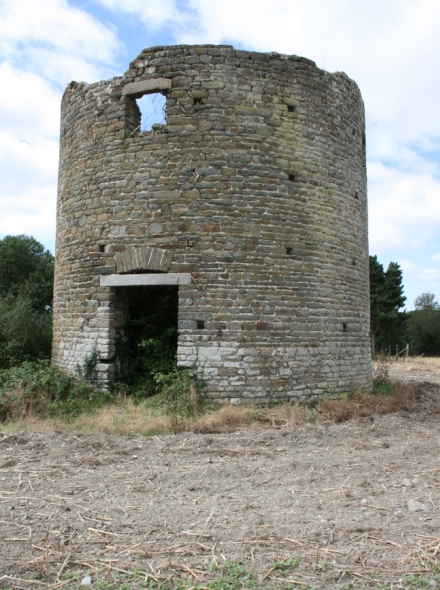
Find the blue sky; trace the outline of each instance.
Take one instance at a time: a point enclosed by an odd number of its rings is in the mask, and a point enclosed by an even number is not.
[[[252,0],[0,0],[0,235],[23,233],[33,235],[50,249],[54,249],[60,99],[66,85],[72,80],[92,82],[123,74],[132,59],[145,47],[181,43],[227,43],[239,48],[302,55],[316,61],[318,66],[329,71],[344,71],[359,84],[366,105],[370,243],[370,254],[376,254],[385,267],[392,261],[400,263],[403,271],[407,308],[411,309],[416,296],[427,291],[440,295],[440,2],[434,0]]]

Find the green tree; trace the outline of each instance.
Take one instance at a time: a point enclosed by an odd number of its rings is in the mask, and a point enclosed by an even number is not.
[[[41,312],[35,311],[29,298],[20,293],[17,297],[7,296],[0,299],[0,368],[8,368],[24,361],[50,358],[52,334],[52,314],[45,311]]]
[[[435,355],[440,354],[440,306],[434,294],[430,293],[423,293],[416,298],[415,303],[415,310],[409,313],[408,322],[408,334],[410,342],[411,351],[417,354],[428,354]]]
[[[54,257],[41,243],[31,236],[20,235],[16,236],[9,235],[0,240],[0,297],[9,296],[16,297],[20,294],[27,296],[31,301],[35,310],[43,311],[46,305],[51,305],[53,295]]]
[[[8,368],[23,361],[50,357],[52,330],[52,317],[46,306],[51,306],[52,300],[54,265],[54,259],[51,253],[32,237],[22,235],[18,236],[7,236],[0,240],[0,368]]]
[[[383,343],[392,339],[400,338],[403,330],[403,326],[405,318],[405,314],[398,311],[405,305],[406,297],[403,295],[402,272],[399,265],[394,262],[390,263],[386,271],[384,271],[383,265],[378,261],[377,256],[369,256],[370,270],[370,333],[372,348],[372,354],[376,355],[376,344],[379,339]]]

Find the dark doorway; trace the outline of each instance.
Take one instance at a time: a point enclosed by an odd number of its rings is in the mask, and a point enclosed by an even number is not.
[[[157,387],[155,376],[159,373],[169,373],[176,365],[177,348],[178,292],[178,286],[164,286],[121,287],[116,289],[116,305],[120,318],[116,341],[116,381],[126,384],[132,393],[144,396],[155,394]]]

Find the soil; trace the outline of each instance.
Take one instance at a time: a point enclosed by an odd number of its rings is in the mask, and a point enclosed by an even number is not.
[[[90,586],[97,588],[127,587],[169,587],[204,588],[210,580],[236,575],[237,586],[218,583],[217,588],[248,588],[254,576],[258,588],[397,588],[440,587],[440,371],[414,372],[402,366],[392,370],[393,378],[414,382],[414,394],[401,411],[340,424],[320,423],[260,430],[251,429],[219,434],[184,434],[152,437],[53,432],[4,435],[0,442],[0,586],[9,588]]]

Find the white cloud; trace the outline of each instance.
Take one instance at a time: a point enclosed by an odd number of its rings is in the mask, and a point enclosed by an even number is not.
[[[26,143],[7,133],[0,133],[0,193],[2,197],[2,214],[0,218],[0,234],[29,234],[42,236],[46,234],[48,242],[55,233],[56,181],[57,177],[58,143],[56,139],[37,138],[33,143]]]
[[[171,23],[175,24],[189,21],[186,12],[179,10],[176,0],[162,0],[158,1],[144,0],[125,0],[122,4],[120,0],[95,0],[100,4],[113,11],[120,11],[135,14],[151,29],[155,29]]]
[[[413,172],[404,173],[394,168],[390,168],[379,162],[369,162],[369,189],[370,211],[369,217],[370,237],[370,251],[377,253],[386,253],[394,250],[403,251],[408,248],[437,247],[440,234],[440,183],[428,174]]]
[[[399,259],[398,263],[404,273],[409,272],[407,273],[413,272],[417,269],[417,265],[416,264],[413,260],[409,259]]]
[[[94,81],[112,73],[112,64],[122,47],[114,32],[87,13],[69,5],[66,0],[0,0],[0,78],[2,82],[0,97],[0,190],[2,209],[0,220],[0,234],[31,234],[52,247],[55,233],[55,220],[60,106],[61,92],[71,79]]]
[[[49,83],[36,74],[17,70],[4,61],[0,66],[0,76],[4,90],[0,95],[0,119],[2,132],[11,133],[24,141],[31,142],[42,135],[51,136],[57,136],[59,129],[59,118],[61,94],[52,88]]]
[[[16,201],[11,200],[6,203],[2,203],[2,214],[0,222],[0,234],[7,235],[23,234],[36,236],[40,241],[51,243],[55,234],[56,185],[50,185],[46,186],[42,185],[37,186],[33,185],[21,190],[19,197]]]
[[[403,281],[405,292],[407,299],[406,306],[408,310],[414,308],[414,301],[420,294],[429,292],[439,296],[440,294],[440,268],[424,267],[410,260],[398,260],[403,272]]]
[[[5,59],[16,68],[36,72],[40,76],[48,78],[63,87],[72,79],[85,79],[93,82],[113,60],[121,46],[114,32],[87,13],[69,5],[65,0],[3,0],[0,7],[0,25],[1,51]]]

